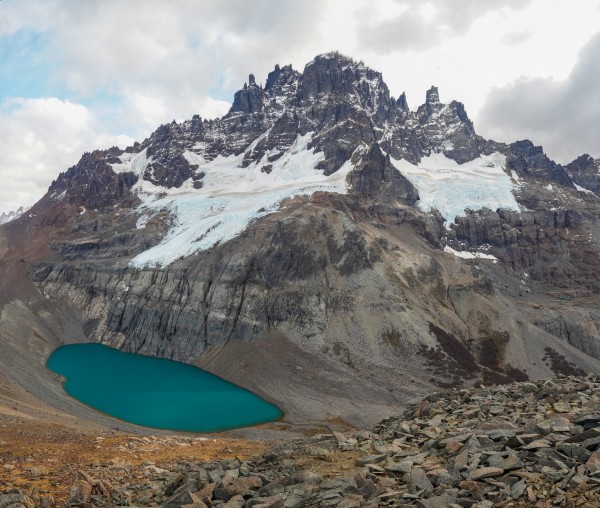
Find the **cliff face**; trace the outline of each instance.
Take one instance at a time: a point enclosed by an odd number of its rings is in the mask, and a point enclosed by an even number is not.
[[[386,415],[391,407],[436,385],[451,386],[553,376],[560,367],[595,372],[600,368],[598,293],[600,286],[599,208],[597,196],[576,189],[573,167],[562,168],[527,140],[507,145],[479,137],[460,102],[441,103],[435,86],[426,93],[426,102],[415,111],[409,111],[405,95],[394,100],[379,73],[336,53],[318,57],[301,72],[277,65],[263,87],[251,76],[222,120],[204,121],[198,118],[162,126],[146,140],[125,150],[113,149],[85,155],[77,165],[60,175],[28,219],[15,222],[10,233],[51,229],[48,253],[30,259],[29,276],[49,302],[90,340],[141,353],[194,362],[258,392],[282,405],[290,418],[301,420],[339,416],[361,424]],[[588,189],[594,173],[586,169]],[[562,361],[543,362],[549,355]]]
[[[592,193],[599,197],[600,197],[600,184],[599,180],[600,168],[600,159],[593,159],[590,155],[584,154],[576,159],[566,166],[566,171],[574,183],[584,192]]]
[[[425,216],[409,206],[390,208],[383,204],[365,206],[364,197],[320,194],[294,203],[279,213],[266,217],[223,246],[180,260],[166,268],[142,269],[115,264],[122,247],[101,239],[94,251],[71,251],[69,243],[61,246],[64,257],[70,251],[73,260],[33,265],[30,275],[45,294],[78,320],[89,338],[130,351],[194,362],[281,403],[293,420],[321,419],[323,414],[343,417],[359,425],[387,413],[386,409],[435,387],[553,376],[558,371],[540,360],[551,350],[575,370],[596,371],[598,363],[598,313],[593,311],[595,288],[585,289],[589,279],[558,279],[559,263],[553,252],[573,245],[566,240],[526,241],[532,252],[513,261],[516,252],[530,252],[500,235],[489,249],[500,261],[480,259],[463,260],[437,249],[445,232],[438,218]],[[490,242],[492,228],[484,226],[495,218],[498,230],[503,231],[502,219],[494,212],[482,217],[469,216]],[[362,379],[365,387],[357,391],[369,397],[352,395],[354,408],[338,392]],[[567,236],[561,222],[547,236]],[[534,230],[545,228],[532,219],[524,224]],[[279,387],[293,382],[291,393]],[[515,226],[519,238],[528,230]],[[322,400],[322,406],[308,402],[316,397]],[[465,232],[464,238],[478,238]]]

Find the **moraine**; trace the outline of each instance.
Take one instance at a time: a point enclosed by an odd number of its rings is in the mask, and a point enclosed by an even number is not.
[[[170,360],[127,353],[98,344],[74,344],[58,348],[48,359],[47,368],[65,378],[64,389],[72,397],[100,411],[122,420],[142,426],[179,431],[212,432],[254,425],[279,419],[282,415],[280,409],[250,392],[194,366]]]

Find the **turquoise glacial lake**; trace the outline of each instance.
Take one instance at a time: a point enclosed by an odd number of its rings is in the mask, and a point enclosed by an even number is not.
[[[72,397],[97,410],[122,420],[143,426],[162,429],[197,432],[211,432],[254,425],[279,419],[283,414],[278,407],[248,391],[194,366],[170,360],[128,353],[98,344],[75,344],[61,347],[53,352],[47,362],[48,369],[65,378],[64,389]]]

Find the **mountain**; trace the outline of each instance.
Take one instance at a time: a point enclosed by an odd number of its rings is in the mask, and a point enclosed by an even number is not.
[[[576,159],[566,166],[567,171],[569,176],[578,190],[584,192],[592,193],[598,197],[600,194],[600,182],[599,178],[600,172],[600,159],[594,159],[586,153]]]
[[[44,401],[57,399],[56,383],[43,373],[30,374],[60,342],[97,341],[126,350],[193,363],[279,403],[291,423],[340,418],[359,426],[397,412],[397,406],[434,388],[497,383],[600,371],[600,222],[600,180],[593,159],[584,157],[564,167],[547,158],[542,148],[525,139],[508,145],[479,137],[461,102],[441,103],[437,87],[427,91],[424,104],[410,110],[405,93],[394,99],[380,73],[336,52],[316,57],[300,72],[289,66],[276,66],[262,85],[252,75],[235,96],[229,113],[217,120],[192,119],[160,126],[149,138],[124,150],[116,148],[85,153],[77,164],[59,175],[28,216],[0,228],[0,252],[9,277],[0,283],[0,303],[3,307],[3,368]]]
[[[0,216],[0,225],[4,224],[8,222],[16,219],[20,217],[25,213],[26,209],[22,206],[16,210],[17,211],[3,212]]]

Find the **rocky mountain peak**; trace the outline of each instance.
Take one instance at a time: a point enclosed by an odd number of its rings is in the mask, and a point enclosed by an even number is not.
[[[314,65],[319,66],[324,66],[332,68],[335,67],[340,67],[346,65],[351,65],[355,63],[353,59],[344,55],[337,51],[332,52],[324,53],[318,55],[310,62],[305,65],[305,70],[310,67]]]
[[[600,165],[600,159],[595,159],[587,153],[581,155],[570,163],[569,166],[573,165],[575,167],[581,167],[593,165]]]
[[[411,128],[422,131],[426,140],[426,147],[421,154],[416,154],[416,160],[420,160],[423,153],[444,152],[446,156],[460,163],[468,162],[486,152],[491,152],[499,148],[497,144],[485,141],[476,134],[472,123],[467,114],[463,104],[457,101],[453,101],[448,104],[440,103],[438,87],[432,86],[426,93],[426,102],[419,106],[415,114],[407,117],[407,123]],[[405,158],[410,160],[411,154],[406,154]]]
[[[595,159],[588,154],[583,154],[565,167],[567,174],[573,181],[577,189],[583,192],[591,192],[600,198],[600,159]]]
[[[451,109],[452,108],[459,120],[470,127],[473,132],[474,132],[473,124],[469,118],[464,106],[461,102],[456,101],[452,101],[449,105]]]
[[[274,70],[269,73],[265,85],[265,92],[272,97],[281,96],[284,91],[284,89],[296,81],[300,75],[298,72],[293,69],[291,65],[287,65],[282,67],[276,64]]]
[[[362,196],[374,198],[383,197],[387,200],[394,200],[412,205],[419,199],[418,192],[411,182],[398,172],[391,163],[389,154],[384,154],[379,144],[375,143],[365,150],[356,165],[356,169],[348,174],[347,181],[352,191]]]
[[[196,133],[200,133],[203,129],[203,123],[202,119],[199,114],[195,114],[190,121],[190,131]]]
[[[24,214],[27,209],[22,206],[17,209],[17,210],[6,212],[1,213],[0,216],[0,225],[4,224],[11,221],[15,220],[19,218]]]
[[[289,155],[301,137],[316,161],[314,169],[328,176],[341,169],[361,146],[377,146],[396,160],[405,159],[415,164],[432,154],[441,153],[460,164],[497,151],[507,156],[507,164],[519,177],[548,179],[571,187],[571,178],[562,167],[546,157],[542,149],[525,140],[509,145],[486,140],[477,135],[463,104],[457,101],[442,104],[436,85],[426,91],[425,102],[414,111],[409,110],[405,92],[395,101],[391,96],[382,74],[338,52],[319,55],[306,65],[301,74],[289,65],[275,65],[262,87],[252,73],[242,88],[236,92],[230,112],[220,119],[204,121],[197,115],[182,123],[173,122],[160,126],[147,140],[128,149],[99,155],[111,167],[119,168],[120,173],[131,172],[143,180],[166,189],[188,186],[197,190],[204,188],[204,171],[200,166],[219,157],[240,156],[239,168],[257,167],[261,172],[270,175],[278,160]],[[596,189],[594,163],[581,159],[572,163],[572,174],[589,175],[575,183],[587,189]],[[389,184],[392,172],[386,164],[375,164],[375,151],[372,155],[371,176],[381,176]],[[78,168],[90,177],[91,163],[84,157]],[[413,198],[411,192],[402,192],[407,203]],[[368,187],[386,190],[387,184]],[[126,179],[128,185],[136,179]]]
[[[574,186],[563,167],[548,158],[544,152],[542,146],[536,146],[529,140],[520,140],[513,143],[509,146],[509,154],[507,158],[507,168],[521,177],[530,177],[546,180],[554,181],[569,188]]]
[[[433,116],[440,113],[445,106],[444,104],[440,103],[438,87],[433,86],[428,90],[426,92],[426,96],[425,103],[418,108],[417,113],[421,123],[425,123]]]
[[[243,88],[235,93],[232,107],[230,111],[230,114],[236,113],[249,114],[260,112],[263,107],[265,98],[263,90],[256,83],[253,75],[250,73],[249,80],[249,86],[245,83]]]
[[[104,209],[117,206],[128,207],[139,201],[130,191],[139,178],[130,172],[115,173],[109,161],[118,160],[117,155],[124,152],[115,147],[108,150],[99,150],[84,153],[80,161],[65,172],[60,174],[56,180],[52,182],[47,194],[51,199],[60,200],[64,199],[71,205],[88,209]]]
[[[440,103],[438,87],[434,86],[430,86],[432,87],[426,92],[426,103],[431,105]]]
[[[409,109],[405,92],[402,92],[402,93],[399,97],[396,102],[396,104],[400,110],[407,112]]]
[[[354,97],[359,96],[359,100],[369,102],[373,105],[374,100],[384,97],[389,101],[389,92],[380,73],[367,67],[361,62],[357,62],[336,52],[317,56],[313,61],[307,64],[302,75],[301,96],[302,100],[310,100],[329,95],[343,99],[347,96]]]

